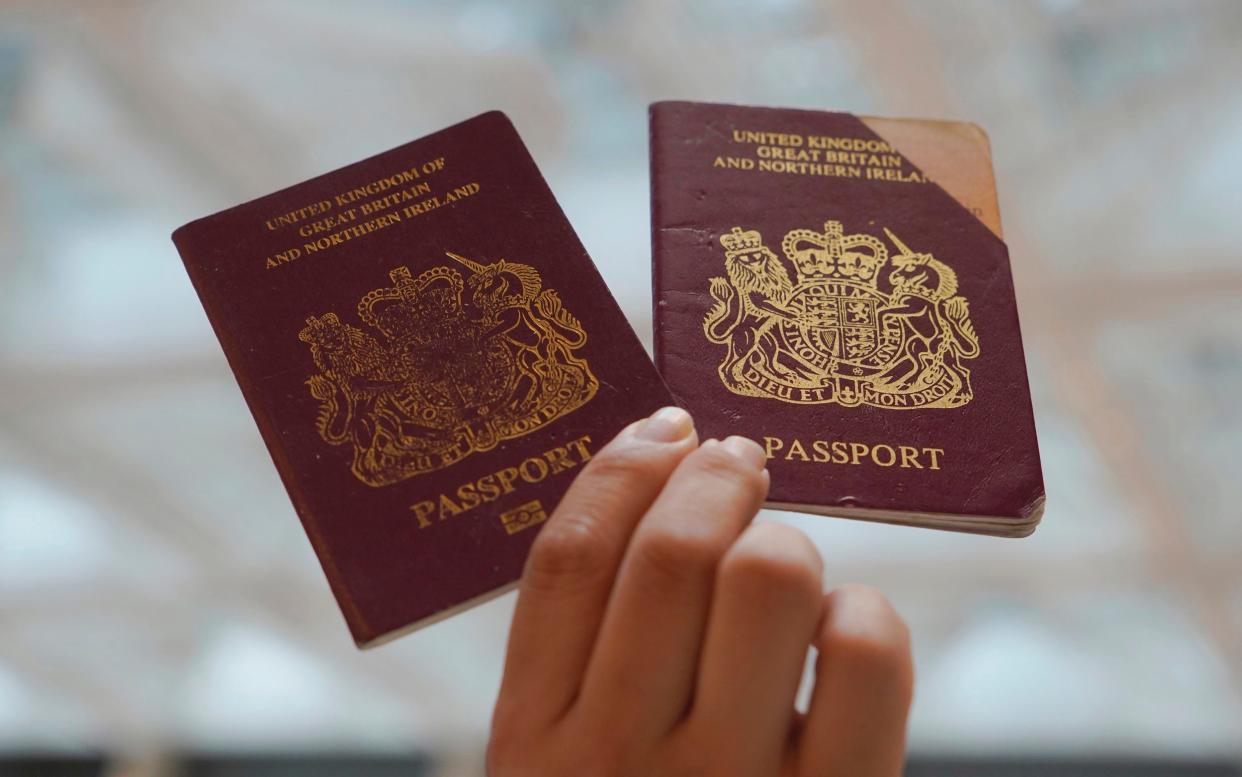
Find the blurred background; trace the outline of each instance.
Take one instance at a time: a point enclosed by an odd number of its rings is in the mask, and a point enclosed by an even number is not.
[[[911,727],[912,775],[1067,774],[1122,761],[1118,774],[1234,774],[1242,749],[1242,187],[1242,3],[1211,2],[681,0],[498,2],[79,2],[0,1],[0,775],[477,774],[513,601],[510,595],[370,653],[357,652],[170,241],[169,232],[186,221],[373,154],[493,107],[511,115],[636,329],[650,342],[646,103],[681,98],[976,121],[989,130],[1022,316],[1049,496],[1047,515],[1035,536],[1018,542],[772,513],[809,531],[826,558],[829,584],[860,579],[885,589],[913,626],[920,682]],[[1013,762],[1044,764],[1035,771],[1006,771]]]

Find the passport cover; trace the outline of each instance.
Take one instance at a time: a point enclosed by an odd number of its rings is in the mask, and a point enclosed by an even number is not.
[[[494,111],[320,177],[190,223],[172,236],[358,646],[370,646],[501,591],[518,578],[531,541],[585,460],[625,425],[671,402],[666,388],[507,117]]]
[[[972,125],[929,126],[836,113],[681,102],[655,103],[650,111],[655,359],[676,400],[693,413],[702,437],[744,434],[766,445],[772,479],[768,505],[844,516],[1008,535],[1030,534],[1043,509],[1044,489],[1007,247],[1002,241],[985,135]],[[889,128],[950,178],[969,210],[867,124]],[[946,131],[961,142],[956,146],[941,142]]]

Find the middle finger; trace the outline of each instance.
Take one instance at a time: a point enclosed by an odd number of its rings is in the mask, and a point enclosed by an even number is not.
[[[717,564],[760,507],[767,491],[766,457],[758,444],[738,436],[722,441],[709,440],[682,461],[635,532],[625,556],[584,681],[581,702],[583,713],[600,726],[651,739],[669,731],[685,712],[695,683],[697,663],[709,608]]]

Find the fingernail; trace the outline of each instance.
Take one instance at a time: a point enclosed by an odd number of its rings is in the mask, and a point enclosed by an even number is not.
[[[671,406],[659,410],[643,422],[636,435],[641,439],[654,442],[675,442],[687,438],[693,430],[693,422],[691,416],[682,408]]]
[[[757,443],[745,437],[735,435],[727,438],[722,442],[723,447],[748,465],[758,469],[763,469],[766,465],[766,456],[763,448]]]

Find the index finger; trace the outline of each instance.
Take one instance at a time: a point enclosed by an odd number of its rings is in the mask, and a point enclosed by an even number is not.
[[[527,561],[509,638],[503,681],[495,712],[499,723],[511,712],[526,722],[534,724],[556,718],[568,708],[577,693],[619,565],[635,526],[660,492],[668,476],[698,443],[690,416],[681,408],[668,407],[628,427],[594,456],[573,483],[535,541]]]

